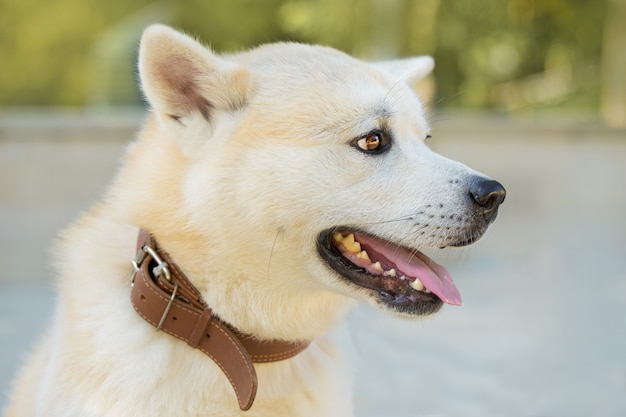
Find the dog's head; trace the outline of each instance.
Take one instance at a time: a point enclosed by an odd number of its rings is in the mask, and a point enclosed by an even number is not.
[[[410,85],[432,71],[433,59],[422,57],[379,63],[365,63],[330,48],[288,43],[268,45],[237,55],[219,56],[182,34],[162,26],[152,26],[144,34],[140,55],[140,72],[143,89],[159,123],[157,128],[178,150],[176,160],[185,168],[177,173],[182,204],[175,211],[184,214],[184,227],[202,238],[190,250],[204,261],[187,261],[187,268],[195,272],[206,271],[220,275],[220,283],[197,282],[200,288],[229,286],[217,296],[206,293],[210,304],[227,302],[261,316],[268,310],[305,318],[309,309],[329,307],[349,296],[402,315],[422,315],[437,311],[443,303],[460,304],[460,296],[446,270],[419,251],[424,248],[468,245],[481,237],[495,217],[505,192],[502,186],[465,166],[433,153],[423,141],[431,134],[422,105]],[[241,326],[254,329],[273,324],[244,320],[226,311],[219,314]]]

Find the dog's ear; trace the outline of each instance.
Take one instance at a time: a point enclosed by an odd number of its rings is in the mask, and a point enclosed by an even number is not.
[[[408,85],[413,85],[428,75],[434,69],[434,61],[432,57],[428,56],[418,56],[416,57],[378,62],[372,64],[378,69],[394,77],[399,80],[405,81]]]
[[[232,110],[239,108],[245,104],[248,79],[246,70],[219,57],[210,50],[189,37],[169,27],[162,25],[152,25],[144,31],[141,41],[139,53],[139,73],[143,92],[152,107],[164,124],[176,123],[184,126],[184,119],[188,117],[201,117],[209,121],[215,109]]]

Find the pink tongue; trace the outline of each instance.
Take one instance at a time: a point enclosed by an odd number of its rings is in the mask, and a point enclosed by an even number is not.
[[[438,264],[419,251],[416,252],[393,244],[388,242],[376,239],[366,235],[355,233],[355,239],[364,246],[368,247],[368,252],[374,252],[387,260],[394,265],[396,269],[400,271],[409,277],[419,278],[426,288],[436,295],[444,302],[451,305],[461,306],[461,296],[446,268]],[[377,255],[376,259],[381,259]]]

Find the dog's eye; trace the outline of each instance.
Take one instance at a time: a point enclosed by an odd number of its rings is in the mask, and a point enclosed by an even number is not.
[[[385,150],[389,146],[389,141],[387,137],[383,132],[379,131],[373,131],[365,136],[360,138],[355,141],[355,144],[358,149],[367,153],[377,153]]]

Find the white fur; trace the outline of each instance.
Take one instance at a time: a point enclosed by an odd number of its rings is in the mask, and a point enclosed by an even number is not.
[[[352,414],[350,380],[331,330],[356,299],[379,306],[368,292],[347,284],[322,261],[315,249],[316,236],[324,229],[336,225],[359,225],[367,222],[370,231],[411,247],[438,246],[444,238],[434,231],[454,220],[434,220],[426,237],[418,235],[410,224],[391,220],[417,214],[427,203],[437,215],[462,215],[461,195],[449,180],[475,175],[469,168],[432,153],[422,141],[430,131],[422,106],[409,85],[432,70],[432,59],[425,57],[371,65],[328,48],[287,43],[268,45],[238,55],[218,56],[183,34],[159,25],[147,29],[142,40],[139,68],[143,90],[153,110],[137,142],[130,147],[123,167],[105,199],[65,233],[56,255],[60,277],[58,306],[48,336],[39,344],[17,382],[7,416],[103,417],[214,416],[348,416]],[[258,365],[259,391],[252,410],[240,413],[230,384],[212,361],[197,351],[146,324],[131,308],[126,273],[134,253],[138,226],[150,230],[200,290],[216,314],[239,329],[262,338],[312,339],[312,345],[292,360]],[[393,133],[393,148],[383,156],[364,155],[350,142],[385,123]]]

